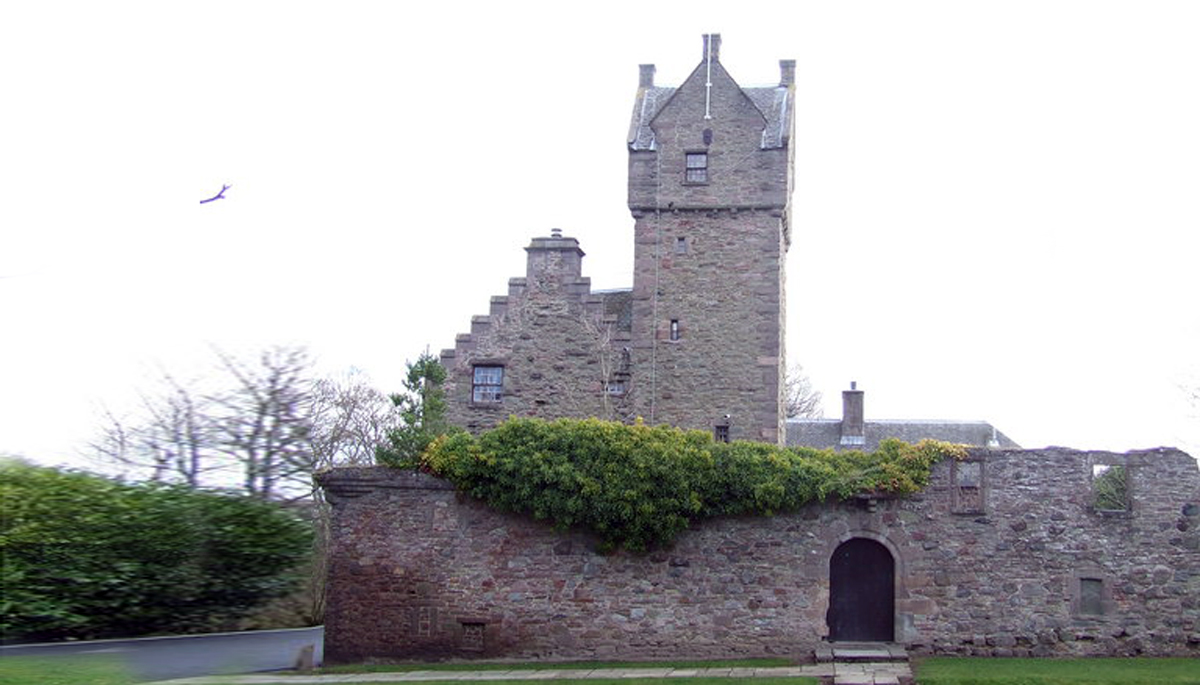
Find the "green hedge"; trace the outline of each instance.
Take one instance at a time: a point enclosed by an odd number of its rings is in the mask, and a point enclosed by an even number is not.
[[[867,493],[911,494],[926,486],[932,465],[943,458],[965,456],[965,447],[932,441],[910,444],[888,439],[873,453],[778,447],[755,442],[716,443],[707,432],[600,421],[565,419],[551,421],[513,418],[478,437],[461,434],[439,437],[422,456],[422,468],[453,483],[461,490],[499,509],[530,514],[562,528],[583,527],[599,535],[607,548],[623,547],[636,552],[668,543],[691,522],[712,516],[752,514],[767,515],[796,509],[806,503]]]
[[[146,484],[129,484],[88,474],[10,463],[0,465],[0,630],[7,639],[99,638],[204,630],[291,590],[296,579],[290,574],[311,550],[311,526],[273,503],[234,494]]]

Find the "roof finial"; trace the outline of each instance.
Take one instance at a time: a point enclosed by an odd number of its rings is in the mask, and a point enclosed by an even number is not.
[[[710,108],[712,83],[711,79],[712,69],[712,61],[719,50],[720,34],[706,34],[704,38],[706,57],[706,85],[705,114],[704,119],[708,120],[712,119]]]

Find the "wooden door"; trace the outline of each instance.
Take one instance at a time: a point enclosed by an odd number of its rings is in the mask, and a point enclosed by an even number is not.
[[[894,638],[894,560],[889,550],[877,541],[863,538],[854,538],[839,545],[830,560],[830,599],[827,619],[830,641],[891,642]]]

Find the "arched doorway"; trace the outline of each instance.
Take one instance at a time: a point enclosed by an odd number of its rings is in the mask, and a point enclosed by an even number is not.
[[[830,595],[827,619],[830,641],[851,641],[892,642],[894,637],[895,562],[889,550],[879,542],[864,538],[853,538],[839,545],[830,559]]]

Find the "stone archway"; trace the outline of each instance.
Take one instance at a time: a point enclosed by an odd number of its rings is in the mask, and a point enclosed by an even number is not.
[[[889,642],[894,641],[895,621],[895,561],[890,551],[882,543],[866,538],[852,538],[839,545],[830,558],[830,590],[827,620],[830,641]]]

